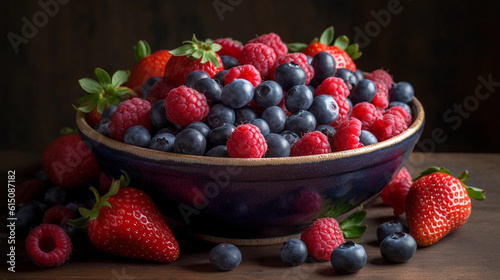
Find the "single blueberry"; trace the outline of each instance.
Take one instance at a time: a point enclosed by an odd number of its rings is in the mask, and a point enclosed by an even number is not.
[[[166,116],[165,101],[164,99],[160,99],[153,104],[149,112],[151,123],[154,127],[159,128],[163,128],[171,124],[167,119]]]
[[[183,154],[198,155],[204,155],[206,148],[206,140],[202,133],[197,130],[193,128],[189,128],[181,131],[176,137],[174,143],[174,152]]]
[[[378,141],[375,135],[370,132],[366,130],[361,130],[360,136],[359,137],[359,141],[365,146],[366,146],[378,143]]]
[[[285,106],[288,111],[292,113],[295,113],[301,110],[308,110],[312,103],[313,102],[314,94],[307,86],[301,85],[297,85],[290,88],[287,92],[285,96]]]
[[[28,233],[33,227],[37,226],[42,222],[44,211],[36,204],[32,202],[28,202],[17,206],[14,217],[16,218],[16,225],[15,223],[16,229],[20,234],[24,235]]]
[[[141,89],[141,97],[143,98],[148,97],[150,91],[153,85],[157,82],[163,78],[160,77],[151,77],[145,82]]]
[[[343,274],[349,274],[354,273],[358,271],[363,268],[366,263],[367,259],[367,255],[365,249],[359,244],[355,243],[351,241],[346,242],[341,244],[336,248],[332,252],[330,260],[331,264],[336,272]]]
[[[111,105],[109,106],[103,110],[103,112],[101,116],[101,123],[106,123],[110,122],[113,115],[117,108],[117,106],[113,105]]]
[[[339,116],[339,108],[335,99],[331,96],[326,94],[322,94],[314,98],[312,103],[308,110],[314,115],[316,119],[318,124],[330,124],[334,122]]]
[[[205,156],[216,157],[230,157],[228,152],[227,150],[227,146],[225,145],[220,145],[216,146],[206,152]]]
[[[124,143],[140,147],[149,147],[149,146],[151,139],[151,135],[149,131],[146,127],[139,125],[138,125],[130,127],[125,133],[124,138]]]
[[[290,62],[279,65],[275,71],[276,82],[281,85],[282,89],[287,92],[290,88],[296,85],[305,85],[306,79],[306,72],[297,64],[293,62]]]
[[[359,82],[358,78],[355,73],[350,70],[350,69],[345,68],[341,68],[339,69],[338,69],[336,74],[335,76],[340,78],[344,80],[344,81],[350,90],[352,88]]]
[[[265,134],[266,143],[267,141],[268,148],[266,152],[265,157],[289,157],[290,155],[291,148],[290,147],[290,143],[282,136],[278,134],[274,133],[270,133],[266,135]]]
[[[56,186],[49,189],[45,192],[44,201],[50,205],[66,205],[69,201],[69,191],[66,189]]]
[[[202,122],[196,122],[189,124],[184,128],[193,128],[199,131],[203,134],[204,137],[207,137],[211,129],[210,128],[208,125]]]
[[[406,110],[407,110],[410,115],[412,115],[412,111],[410,106],[406,103],[405,103],[398,101],[393,101],[389,103],[388,108],[395,107],[393,106],[398,106],[402,107]]]
[[[329,141],[333,141],[333,135],[337,134],[336,133],[336,129],[330,125],[326,124],[322,124],[324,125],[318,125],[315,130],[318,131],[319,131],[326,135],[329,140]]]
[[[260,130],[262,135],[265,136],[270,133],[270,128],[268,123],[264,120],[260,118],[255,118],[257,119],[250,120],[249,124],[250,123],[257,126]]]
[[[377,238],[379,242],[380,242],[386,238],[386,237],[391,235],[396,232],[408,232],[407,228],[400,222],[396,220],[390,220],[392,221],[385,222],[379,225],[377,229]]]
[[[234,109],[240,108],[248,104],[253,99],[254,93],[254,88],[251,82],[247,80],[243,79],[237,79],[232,82],[224,87],[221,94],[221,102],[225,105]]]
[[[235,120],[235,113],[233,109],[220,103],[211,107],[208,114],[206,118],[206,123],[208,124],[210,128],[214,128],[222,125],[226,123],[233,124],[234,124]]]
[[[248,106],[244,106],[244,107],[237,109],[235,109],[235,124],[238,125],[245,123],[247,123],[251,120],[257,118],[257,115],[255,111],[252,107]]]
[[[282,136],[289,142],[290,146],[291,146],[300,139],[299,135],[291,131],[287,130],[283,131],[279,134]]]
[[[417,244],[414,238],[410,234],[402,232],[396,232],[383,239],[380,245],[380,251],[382,256],[386,261],[396,263],[402,263],[406,262],[412,258],[416,252],[417,248]]]
[[[200,70],[196,70],[191,72],[187,75],[185,85],[188,87],[193,88],[195,87],[195,83],[199,80],[207,78],[211,78],[210,73],[209,75],[206,71]]]
[[[107,123],[100,123],[96,124],[95,130],[99,133],[105,136],[108,136],[109,134],[109,122],[105,122]]]
[[[314,58],[308,55],[306,55],[307,61],[308,64],[312,64],[313,59]]]
[[[207,138],[207,140],[211,146],[225,145],[231,134],[235,129],[236,127],[232,124],[227,123],[222,125],[211,130]]]
[[[291,114],[286,121],[285,129],[293,132],[300,136],[315,130],[316,124],[316,120],[313,114],[304,110]]]
[[[167,152],[171,152],[173,149],[175,139],[175,135],[174,135],[170,133],[159,133],[154,136],[151,140],[149,148],[152,149]]]
[[[233,269],[237,267],[241,262],[242,258],[241,251],[235,246],[231,244],[226,243],[222,243],[212,248],[209,254],[209,260],[212,266],[216,269],[222,271],[228,271]]]
[[[215,105],[215,104],[220,102],[222,90],[222,88],[220,84],[217,80],[208,78],[198,80],[195,84],[194,89],[203,94],[204,94],[207,100],[207,103],[211,106]]]
[[[402,81],[392,85],[391,89],[389,91],[389,100],[392,101],[399,101],[405,103],[410,103],[412,100],[414,96],[414,89],[413,87],[410,83]]]
[[[221,60],[225,70],[228,70],[234,67],[239,65],[238,60],[235,58],[230,56],[224,55],[220,56],[220,58]]]
[[[293,238],[284,243],[284,244],[280,251],[280,257],[283,262],[291,266],[296,266],[302,264],[306,259],[308,255],[307,247],[303,241],[297,238]]]
[[[353,105],[352,101],[348,98],[346,98],[346,102],[348,103],[349,107],[348,115],[349,114],[350,114],[352,110],[353,106]]]
[[[255,88],[254,93],[254,99],[257,104],[262,107],[266,108],[272,106],[278,105],[281,101],[283,97],[283,91],[280,85],[276,82],[272,80],[268,80],[261,83]]]
[[[271,132],[278,133],[280,133],[285,128],[286,118],[286,114],[281,107],[277,106],[271,106],[267,108],[262,112],[262,119],[266,121],[268,124]]]
[[[329,53],[325,52],[319,52],[314,56],[311,64],[314,70],[314,75],[313,79],[315,84],[321,84],[326,78],[334,76],[336,72],[336,64],[334,58]]]
[[[376,86],[374,82],[370,80],[365,79],[359,82],[358,82],[356,86],[352,89],[350,94],[349,97],[353,104],[355,105],[362,102],[371,102],[373,99],[375,95],[377,90]]]
[[[220,71],[214,75],[213,79],[217,81],[221,86],[225,86],[225,75],[230,71],[228,70],[222,70]]]
[[[363,70],[357,69],[356,70],[354,73],[356,75],[358,82],[364,79],[365,77],[362,71]]]

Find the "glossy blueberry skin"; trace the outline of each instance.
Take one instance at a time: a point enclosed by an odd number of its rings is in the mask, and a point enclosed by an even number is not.
[[[221,98],[222,88],[218,81],[214,79],[206,78],[196,81],[196,82],[194,86],[194,89],[201,93],[205,95],[207,102],[209,106],[213,106],[214,104],[219,103]]]
[[[145,82],[141,89],[141,97],[144,98],[148,96],[150,90],[155,83],[162,79],[161,77],[151,77]]]
[[[168,133],[159,133],[161,134],[156,134],[151,140],[149,148],[152,149],[167,152],[171,152],[173,149],[175,138],[174,134]]]
[[[148,129],[143,126],[139,125],[138,125],[128,128],[124,136],[124,143],[136,146],[143,147],[149,147],[149,146],[151,139],[151,135]]]
[[[202,133],[197,130],[192,128],[188,128],[181,131],[176,137],[174,143],[174,151],[175,153],[195,155],[202,155],[205,153],[206,145],[206,140]]]
[[[191,72],[187,75],[185,85],[188,87],[193,88],[195,87],[195,83],[199,80],[207,78],[211,78],[211,76],[206,72],[202,70],[196,70]]]
[[[235,246],[231,244],[226,243],[222,243],[212,248],[209,254],[209,260],[212,266],[216,269],[222,271],[228,271],[233,269],[237,267],[241,262],[242,258],[241,251]]]
[[[235,58],[230,56],[224,55],[222,56],[220,56],[220,58],[224,67],[225,70],[228,70],[234,67],[239,65],[238,60]]]
[[[236,109],[240,108],[246,105],[253,99],[254,93],[254,88],[251,82],[247,80],[243,79],[236,79],[222,89],[221,98],[221,102],[225,105],[231,108]]]
[[[339,116],[339,108],[336,102],[333,97],[329,95],[324,94],[318,96],[314,98],[312,103],[308,110],[314,115],[318,124],[330,124],[334,122]]]
[[[290,88],[287,92],[285,96],[285,105],[288,111],[292,113],[295,113],[302,110],[308,110],[312,103],[314,98],[314,94],[309,87],[302,85],[298,85]]]
[[[222,125],[211,130],[207,138],[208,143],[212,146],[223,145],[225,145],[231,134],[234,130],[236,127],[232,124],[227,123]]]
[[[278,134],[274,133],[270,133],[266,135],[265,134],[265,138],[268,146],[268,149],[264,157],[286,157],[290,156],[291,146],[290,148],[290,143],[282,136]]]
[[[235,113],[233,109],[220,103],[211,107],[209,112],[206,118],[206,123],[212,128],[214,128],[222,125],[226,123],[233,124],[234,124],[235,120]]]
[[[336,132],[336,129],[330,125],[326,124],[322,124],[324,125],[318,125],[315,130],[321,132],[327,136],[327,138],[331,140],[333,136]]]
[[[361,130],[361,132],[359,138],[361,143],[365,146],[378,143],[378,141],[376,137],[370,132],[366,130]]]
[[[260,118],[255,118],[257,119],[250,120],[249,124],[250,123],[257,126],[260,130],[263,136],[265,136],[270,133],[270,128],[268,123],[264,120]]]
[[[395,107],[393,106],[398,106],[402,107],[411,115],[412,115],[412,111],[410,106],[408,104],[398,101],[393,101],[389,103],[388,108]]]
[[[316,120],[313,114],[308,111],[302,110],[292,114],[287,118],[286,122],[285,129],[293,132],[300,136],[305,134],[308,132],[314,131],[316,126]]]
[[[257,104],[262,107],[266,108],[277,105],[280,103],[283,97],[283,91],[280,85],[276,82],[272,80],[266,80],[258,85],[255,89],[254,94],[254,99]]]
[[[342,68],[338,69],[336,74],[335,76],[343,79],[344,81],[348,86],[350,88],[354,87],[358,82],[359,81],[358,78],[355,73],[350,70],[350,69],[345,68]]]
[[[279,65],[275,71],[276,82],[281,85],[282,89],[287,92],[292,87],[296,85],[305,85],[306,79],[306,72],[297,64],[293,62],[290,62]]]
[[[266,108],[262,113],[262,119],[266,121],[268,124],[271,132],[278,133],[280,133],[285,128],[286,120],[286,113],[278,106],[273,106]]]
[[[351,241],[347,241],[347,242],[340,244],[337,248],[333,250],[330,260],[331,264],[336,272],[343,274],[349,274],[354,273],[358,271],[363,268],[366,263],[367,259],[367,255],[364,247],[358,244]]]
[[[362,71],[363,70],[358,69],[353,73],[356,75],[358,82],[364,79],[365,77]]]
[[[410,234],[402,232],[396,232],[384,238],[380,244],[380,251],[384,259],[389,262],[398,263],[402,263],[406,262],[412,258],[416,252],[417,248],[417,244],[414,238]]]
[[[321,84],[326,78],[330,77],[335,76],[336,71],[336,64],[334,59],[329,53],[323,52],[318,52],[313,58],[311,64],[314,70],[314,75],[313,79],[315,84]]]
[[[224,83],[225,77],[225,75],[230,71],[228,70],[222,70],[218,72],[218,73],[214,75],[213,79],[217,81],[221,86],[225,86],[225,81]]]
[[[291,146],[300,139],[299,135],[291,131],[287,130],[283,131],[279,134],[282,136],[289,142],[290,146]]]
[[[304,263],[308,255],[307,247],[303,241],[297,238],[293,238],[285,242],[283,246],[280,251],[280,259],[285,263],[291,266],[296,266]]]
[[[227,146],[225,145],[220,145],[216,146],[206,152],[205,156],[216,157],[230,157],[228,152],[227,150]]]
[[[161,99],[156,102],[152,105],[150,110],[149,112],[151,123],[154,127],[159,128],[163,128],[171,124],[167,119],[166,116],[166,112],[164,99]]]
[[[101,116],[101,123],[106,123],[110,122],[111,119],[113,115],[117,108],[117,106],[113,105],[109,106],[107,108],[103,110],[103,112]]]
[[[375,84],[373,81],[365,79],[359,82],[358,83],[351,91],[349,98],[352,102],[355,105],[362,102],[371,102],[373,99],[376,93],[377,89]]]
[[[379,225],[377,229],[377,240],[380,242],[386,238],[386,237],[391,235],[396,232],[408,232],[407,228],[401,223],[400,222],[396,220],[392,220],[392,221],[385,222]]]
[[[394,101],[399,101],[404,103],[408,103],[411,102],[414,96],[414,90],[413,86],[409,83],[404,81],[402,81],[392,85],[391,89],[389,91],[389,99],[391,102]]]
[[[238,125],[249,122],[251,120],[257,118],[257,115],[254,109],[248,106],[244,106],[244,107],[237,109],[235,109],[235,125]]]
[[[208,125],[202,122],[196,122],[189,124],[184,128],[193,128],[197,130],[202,133],[204,137],[208,137],[208,133],[209,134],[211,129],[210,128]]]

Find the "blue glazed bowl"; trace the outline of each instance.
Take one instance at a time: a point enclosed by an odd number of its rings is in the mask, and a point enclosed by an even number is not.
[[[252,244],[261,244],[281,242],[284,237],[300,233],[316,219],[333,207],[341,210],[339,214],[353,209],[375,197],[402,166],[411,153],[423,130],[425,118],[423,107],[415,97],[411,104],[414,115],[412,125],[400,135],[379,143],[357,149],[327,154],[300,157],[248,159],[204,157],[163,152],[128,145],[103,136],[88,126],[82,113],[77,113],[77,126],[84,141],[96,156],[103,171],[111,177],[118,178],[124,170],[132,177],[132,186],[144,189],[155,201],[162,212],[167,216],[185,224],[190,230],[200,237],[217,242],[228,241],[238,244],[238,240],[248,241]]]

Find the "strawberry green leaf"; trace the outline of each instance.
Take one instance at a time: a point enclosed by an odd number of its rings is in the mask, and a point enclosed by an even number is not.
[[[85,217],[86,216],[90,216],[91,210],[86,208],[80,207],[78,209],[80,214]]]
[[[78,81],[81,87],[88,93],[98,94],[102,92],[104,90],[102,85],[100,84],[96,81],[92,79],[88,78],[81,78],[83,79],[79,79]]]
[[[216,56],[212,56],[210,55],[209,54],[208,59],[216,68],[220,68],[221,66]]]
[[[485,193],[485,191],[479,188],[474,187],[470,186],[465,186],[465,187],[470,198],[472,198],[478,200],[483,200],[486,198]]]
[[[339,223],[339,225],[341,229],[350,227],[354,226],[358,226],[361,225],[367,214],[367,211],[361,206],[359,210],[356,211],[352,214],[346,218],[346,219]]]
[[[322,217],[328,217],[335,218],[347,212],[353,208],[352,205],[353,204],[335,204],[331,206],[329,210],[322,215]]]
[[[421,175],[413,179],[413,181],[416,181],[421,178],[428,175],[435,173],[442,173],[446,174],[451,175],[450,171],[443,167],[432,166],[419,174]]]
[[[469,175],[469,173],[466,169],[459,177],[456,178],[458,179],[462,182],[464,182],[468,179]]]
[[[307,44],[303,43],[289,43],[288,45],[287,43],[288,50],[291,52],[300,52],[306,48],[307,46]]]
[[[214,43],[210,43],[211,49],[215,52],[217,52],[222,49],[222,46],[220,44]]]
[[[134,56],[136,61],[138,61],[144,57],[148,56],[151,54],[151,50],[150,46],[146,41],[142,40],[140,40],[134,48]]]
[[[123,70],[117,70],[113,75],[111,81],[111,85],[115,88],[117,88],[123,84],[127,82],[131,72]]]
[[[100,84],[103,86],[110,84],[111,84],[111,78],[107,72],[101,68],[96,68],[95,71],[95,75],[97,78]]]
[[[209,60],[204,55],[204,51],[199,49],[197,50],[190,56],[194,58],[194,59],[198,59],[202,58],[201,64],[202,63],[204,63]]]
[[[73,106],[75,109],[84,113],[88,113],[92,111],[96,106],[97,105],[97,101],[93,101],[88,104],[84,106],[79,107]]]
[[[329,45],[333,42],[334,38],[334,28],[335,27],[331,26],[324,30],[320,37],[319,42],[325,44],[325,45]]]
[[[356,225],[358,226],[353,226],[345,228],[342,231],[345,239],[352,239],[361,237],[364,233],[366,231],[367,227],[366,225],[362,226],[360,225]]]
[[[85,105],[93,102],[95,103],[97,99],[97,95],[91,94],[86,94],[86,95],[77,99],[77,103],[81,105]]]
[[[355,60],[362,56],[362,52],[359,51],[359,45],[356,43],[348,46],[345,50],[347,54],[351,57],[351,59]]]
[[[169,51],[170,54],[174,56],[184,56],[189,55],[195,51],[195,49],[192,44],[186,44],[174,49]]]
[[[67,135],[74,134],[78,132],[76,128],[64,127],[60,130],[60,135]]]
[[[76,227],[82,227],[88,224],[89,219],[88,216],[83,216],[79,218],[74,220],[69,220],[68,223]],[[84,209],[83,207],[82,209]],[[87,208],[86,210],[88,210]]]
[[[106,106],[106,100],[104,99],[99,99],[99,101],[97,103],[97,111],[101,114],[102,114]]]
[[[338,37],[337,38],[334,43],[334,46],[336,46],[343,50],[345,50],[349,45],[349,38],[347,36],[343,35],[342,35]]]

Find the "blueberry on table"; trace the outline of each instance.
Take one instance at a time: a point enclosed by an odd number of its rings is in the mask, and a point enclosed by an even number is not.
[[[69,191],[66,189],[56,186],[49,189],[45,192],[44,201],[50,205],[64,205],[68,203],[69,201]]]
[[[338,69],[336,74],[335,76],[340,78],[344,80],[344,81],[348,86],[348,88],[351,88],[355,86],[359,81],[358,76],[353,72],[349,69],[345,68],[342,68]]]
[[[224,67],[225,70],[228,70],[234,67],[239,65],[239,63],[237,59],[233,57],[226,55],[221,55],[220,58]]]
[[[154,127],[159,128],[163,128],[171,124],[167,119],[166,116],[165,101],[164,99],[160,99],[152,105],[150,110],[149,112],[151,123]]]
[[[237,109],[235,109],[235,124],[238,125],[249,122],[251,120],[257,118],[257,115],[255,111],[252,107],[248,106],[244,106],[244,107]]]
[[[300,138],[297,134],[293,132],[288,130],[285,130],[280,133],[281,137],[282,136],[289,142],[290,146],[294,146],[292,145],[300,139]]]
[[[291,266],[296,266],[302,264],[306,259],[308,255],[307,247],[303,241],[297,238],[293,238],[284,243],[284,244],[280,251],[280,257],[283,262]]]
[[[392,85],[392,87],[389,91],[389,99],[391,102],[394,101],[399,101],[404,103],[408,103],[411,102],[414,96],[414,89],[413,87],[410,83],[402,81]]]
[[[363,268],[366,263],[367,259],[367,255],[364,247],[358,244],[351,241],[346,242],[341,244],[336,248],[332,252],[330,260],[331,264],[336,272],[343,274],[349,274],[354,273],[358,271]]]
[[[209,112],[206,118],[206,123],[212,128],[214,128],[222,125],[227,123],[230,124],[234,124],[235,120],[235,114],[234,109],[231,108],[220,103],[211,107]]]
[[[151,139],[151,136],[149,131],[146,127],[139,125],[138,125],[128,128],[124,136],[124,143],[136,146],[143,147],[149,147]]]
[[[204,136],[205,137],[207,137],[211,129],[210,128],[206,123],[200,122],[195,122],[186,126],[185,128],[193,128],[201,132]]]
[[[236,127],[232,124],[227,123],[222,125],[211,130],[207,138],[208,143],[212,146],[225,145],[231,134],[235,129]]]
[[[209,256],[209,260],[212,266],[216,269],[222,271],[229,271],[237,267],[241,263],[242,257],[240,250],[235,246],[231,244],[225,243],[221,243],[211,249]]]
[[[379,225],[377,229],[377,240],[380,242],[386,238],[386,237],[391,235],[396,232],[408,232],[407,228],[400,222],[396,220],[390,220],[392,221],[385,222]]]
[[[292,114],[287,118],[286,122],[285,129],[293,132],[300,136],[307,133],[315,130],[316,126],[316,119],[313,114],[308,111],[302,110]]]
[[[308,110],[312,103],[313,102],[314,94],[309,87],[302,85],[297,85],[290,88],[287,92],[285,96],[285,105],[287,110],[292,113],[295,113],[301,110]]]
[[[349,98],[352,102],[354,106],[355,105],[362,102],[371,102],[375,96],[376,94],[377,88],[374,82],[370,80],[366,79],[365,79],[361,81],[357,83],[357,84],[351,91]]]
[[[413,257],[416,252],[417,248],[417,244],[414,238],[410,234],[403,232],[396,232],[382,240],[380,247],[380,251],[384,259],[389,262],[400,263],[406,262]]]
[[[307,78],[305,70],[303,69],[297,64],[293,62],[289,62],[280,65],[276,68],[275,72],[276,82],[281,85],[284,91],[288,91],[292,87],[296,85],[305,85]]]
[[[216,157],[230,157],[228,152],[227,150],[227,146],[225,145],[220,145],[216,146],[206,152],[205,156]]]
[[[283,90],[280,85],[276,82],[272,80],[268,80],[261,83],[255,88],[254,95],[254,99],[257,104],[262,107],[266,108],[277,105],[280,103],[283,97]]]

